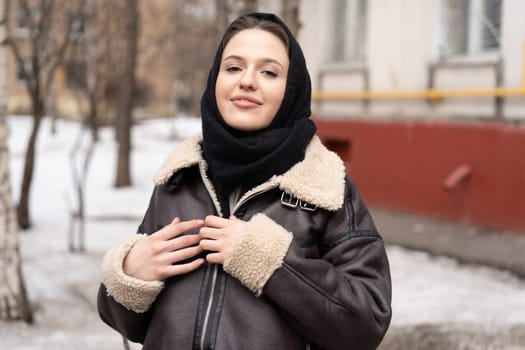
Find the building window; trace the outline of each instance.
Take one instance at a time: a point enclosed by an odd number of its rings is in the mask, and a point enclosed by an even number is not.
[[[25,2],[17,2],[15,9],[15,30],[17,34],[22,35],[28,34],[31,29],[32,29],[39,20],[41,16],[41,12],[39,8],[32,6],[30,2],[29,3]]]
[[[501,13],[503,0],[443,0],[443,17],[444,41],[442,47],[442,53],[447,56],[456,55],[465,56],[474,55],[477,53],[498,51],[500,47],[501,27]]]
[[[73,61],[68,61],[65,65],[66,80],[66,84],[67,88],[71,90],[75,90],[84,89],[87,83],[87,71],[85,62]]]
[[[483,3],[483,16],[482,18],[484,23],[482,31],[482,36],[481,45],[484,50],[499,49],[500,45],[501,21],[502,5],[502,1],[486,0]]]
[[[86,33],[85,26],[85,20],[80,13],[71,11],[67,11],[64,18],[65,22],[65,26],[71,31],[71,39],[76,40],[84,38]]]
[[[21,62],[17,62],[16,65],[16,84],[21,87],[27,85],[26,78],[24,75],[24,67],[27,74],[30,75],[32,74],[32,67],[31,62],[28,60],[23,63]]]
[[[16,29],[17,33],[24,33],[29,31],[29,27],[28,23],[29,19],[29,16],[23,6],[19,3],[18,2],[16,9]]]
[[[332,26],[329,32],[329,42],[331,46],[328,51],[329,55],[328,60],[331,63],[354,62],[361,62],[365,60],[366,56],[367,30],[367,0],[333,0],[331,4],[330,14]]]

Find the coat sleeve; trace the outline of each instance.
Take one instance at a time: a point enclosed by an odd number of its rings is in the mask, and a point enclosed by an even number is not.
[[[111,327],[120,333],[126,338],[132,341],[141,343],[143,342],[151,320],[151,304],[154,300],[153,293],[155,297],[162,288],[162,282],[158,281],[147,282],[134,279],[128,276],[123,276],[122,267],[119,268],[116,263],[111,263],[107,260],[112,260],[116,261],[120,258],[111,258],[112,255],[119,255],[113,252],[122,251],[127,243],[112,249],[107,253],[103,263],[103,283],[100,285],[97,298],[97,306],[100,318]],[[152,233],[155,229],[154,225],[155,219],[153,216],[155,212],[154,208],[157,188],[151,198],[150,203],[143,220],[138,229],[139,233]],[[144,300],[149,298],[149,302],[147,306],[141,305],[135,305],[137,300]],[[130,303],[125,302],[126,299],[132,302]],[[107,278],[108,274],[112,278]]]
[[[225,270],[254,292],[269,298],[279,306],[293,328],[308,339],[324,349],[375,349],[381,341],[389,325],[391,317],[391,282],[388,262],[383,242],[376,229],[371,217],[354,184],[348,178],[346,186],[346,200],[343,208],[331,214],[328,220],[322,246],[323,254],[321,259],[309,259],[305,258],[299,245],[291,239],[292,235],[281,226],[267,218],[268,222],[261,222],[261,214],[254,216],[247,225],[254,233],[243,238],[236,245],[231,259],[246,262],[241,253],[250,251],[252,266],[242,266],[229,261],[225,261]],[[257,243],[255,236],[264,236],[262,245]],[[270,240],[274,246],[267,246]],[[258,221],[256,225],[251,221]]]

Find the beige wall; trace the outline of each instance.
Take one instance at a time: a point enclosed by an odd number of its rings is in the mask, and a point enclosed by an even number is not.
[[[359,91],[365,88],[363,70],[368,72],[370,91],[394,91],[421,90],[427,88],[429,73],[429,65],[438,61],[440,43],[442,39],[440,24],[441,0],[368,0],[368,29],[367,61],[361,64],[347,64],[331,65],[326,62],[326,54],[331,36],[329,31],[332,16],[329,10],[331,2],[318,0],[303,0],[301,10],[302,29],[298,37],[304,50],[312,78],[313,90],[344,91]],[[384,118],[392,117],[423,118],[475,118],[492,117],[494,113],[494,98],[476,98],[460,99],[456,98],[429,105],[424,99],[396,100],[372,100],[368,105],[358,101],[331,102],[327,101],[314,103],[315,113],[333,116],[373,117]],[[502,14],[501,56],[503,60],[503,88],[520,88],[523,76],[525,34],[525,22],[522,17],[525,12],[525,1],[515,0],[504,0]],[[455,60],[465,64],[463,68],[442,68],[437,71],[435,77],[435,87],[439,89],[486,89],[496,87],[494,69],[486,67],[474,67],[481,62],[493,63],[498,60],[498,54],[485,54]],[[504,103],[504,117],[525,120],[525,97],[517,98],[507,98]]]

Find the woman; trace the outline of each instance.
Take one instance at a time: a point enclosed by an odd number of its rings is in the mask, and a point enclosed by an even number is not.
[[[343,162],[323,146],[315,135],[315,126],[310,119],[310,81],[301,49],[285,25],[274,15],[257,13],[240,17],[229,26],[218,49],[201,103],[203,134],[186,141],[171,155],[155,176],[156,185],[138,235],[107,253],[103,263],[103,279],[98,298],[99,312],[103,320],[130,340],[143,343],[145,349],[373,349],[377,347],[388,327],[391,315],[389,267],[383,243],[354,184],[345,174]]]

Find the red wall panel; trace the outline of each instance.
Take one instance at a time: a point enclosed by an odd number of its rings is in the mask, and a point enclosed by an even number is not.
[[[349,175],[355,180],[368,203],[372,205],[426,215],[431,217],[490,227],[520,231],[525,233],[525,126],[484,122],[474,123],[430,122],[375,122],[348,120],[315,119],[318,129],[318,134],[326,145],[341,155],[348,165]],[[446,179],[451,180],[453,186],[448,190],[444,189]],[[450,178],[455,170],[460,173],[458,179]]]

